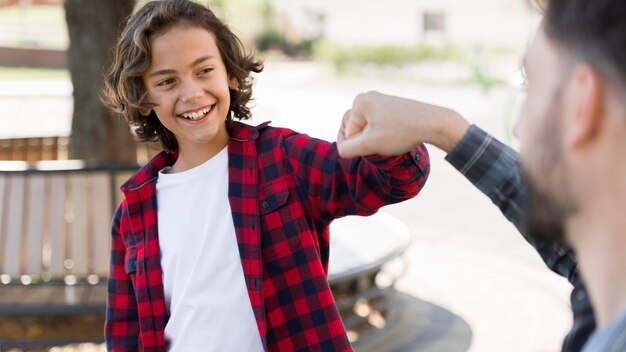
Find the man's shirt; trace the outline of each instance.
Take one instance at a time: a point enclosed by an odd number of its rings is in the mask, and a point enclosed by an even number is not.
[[[584,347],[583,352],[596,352],[600,351],[605,352],[621,352],[626,351],[626,311],[622,315],[608,326],[601,330],[594,332],[587,343]]]
[[[565,277],[574,286],[571,296],[571,303],[574,316],[573,327],[566,337],[563,344],[562,351],[580,351],[595,328],[595,321],[589,298],[579,273],[575,253],[569,248],[554,242],[537,242],[527,237],[520,225],[523,198],[526,193],[526,187],[521,172],[518,153],[473,124],[457,146],[446,156],[446,160],[460,172],[482,192],[490,198],[495,205],[499,207],[506,218],[513,223],[531,245],[536,249],[547,266],[556,273]]]

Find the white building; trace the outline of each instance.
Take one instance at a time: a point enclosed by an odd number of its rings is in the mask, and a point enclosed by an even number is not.
[[[281,20],[280,26],[288,33],[296,33],[301,36],[312,36],[321,31],[326,40],[334,43],[354,45],[388,45],[449,44],[466,47],[480,45],[508,48],[519,48],[526,45],[540,18],[540,13],[528,5],[528,0],[284,0],[271,0],[271,4]]]

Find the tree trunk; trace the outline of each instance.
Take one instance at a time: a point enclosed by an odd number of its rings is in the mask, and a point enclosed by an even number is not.
[[[103,82],[103,75],[112,56],[112,50],[123,22],[132,12],[135,0],[65,0],[66,19],[69,31],[70,43],[68,54],[68,64],[73,83],[74,107],[70,145],[70,158],[81,159],[91,162],[104,162],[113,163],[136,162],[136,144],[125,121],[107,109],[99,100],[100,92]]]

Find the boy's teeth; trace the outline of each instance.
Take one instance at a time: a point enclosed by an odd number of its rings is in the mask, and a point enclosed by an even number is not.
[[[194,120],[204,116],[205,115],[210,111],[210,108],[206,108],[196,112],[183,114],[181,115],[185,118]]]

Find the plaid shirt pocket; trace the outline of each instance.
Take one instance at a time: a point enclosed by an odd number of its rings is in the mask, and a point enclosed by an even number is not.
[[[259,197],[259,204],[261,223],[261,239],[263,256],[265,260],[284,256],[301,246],[301,240],[300,236],[301,230],[298,220],[295,216],[294,208],[297,204],[289,202],[291,191],[288,186],[287,177],[283,177],[270,181],[260,186]]]

